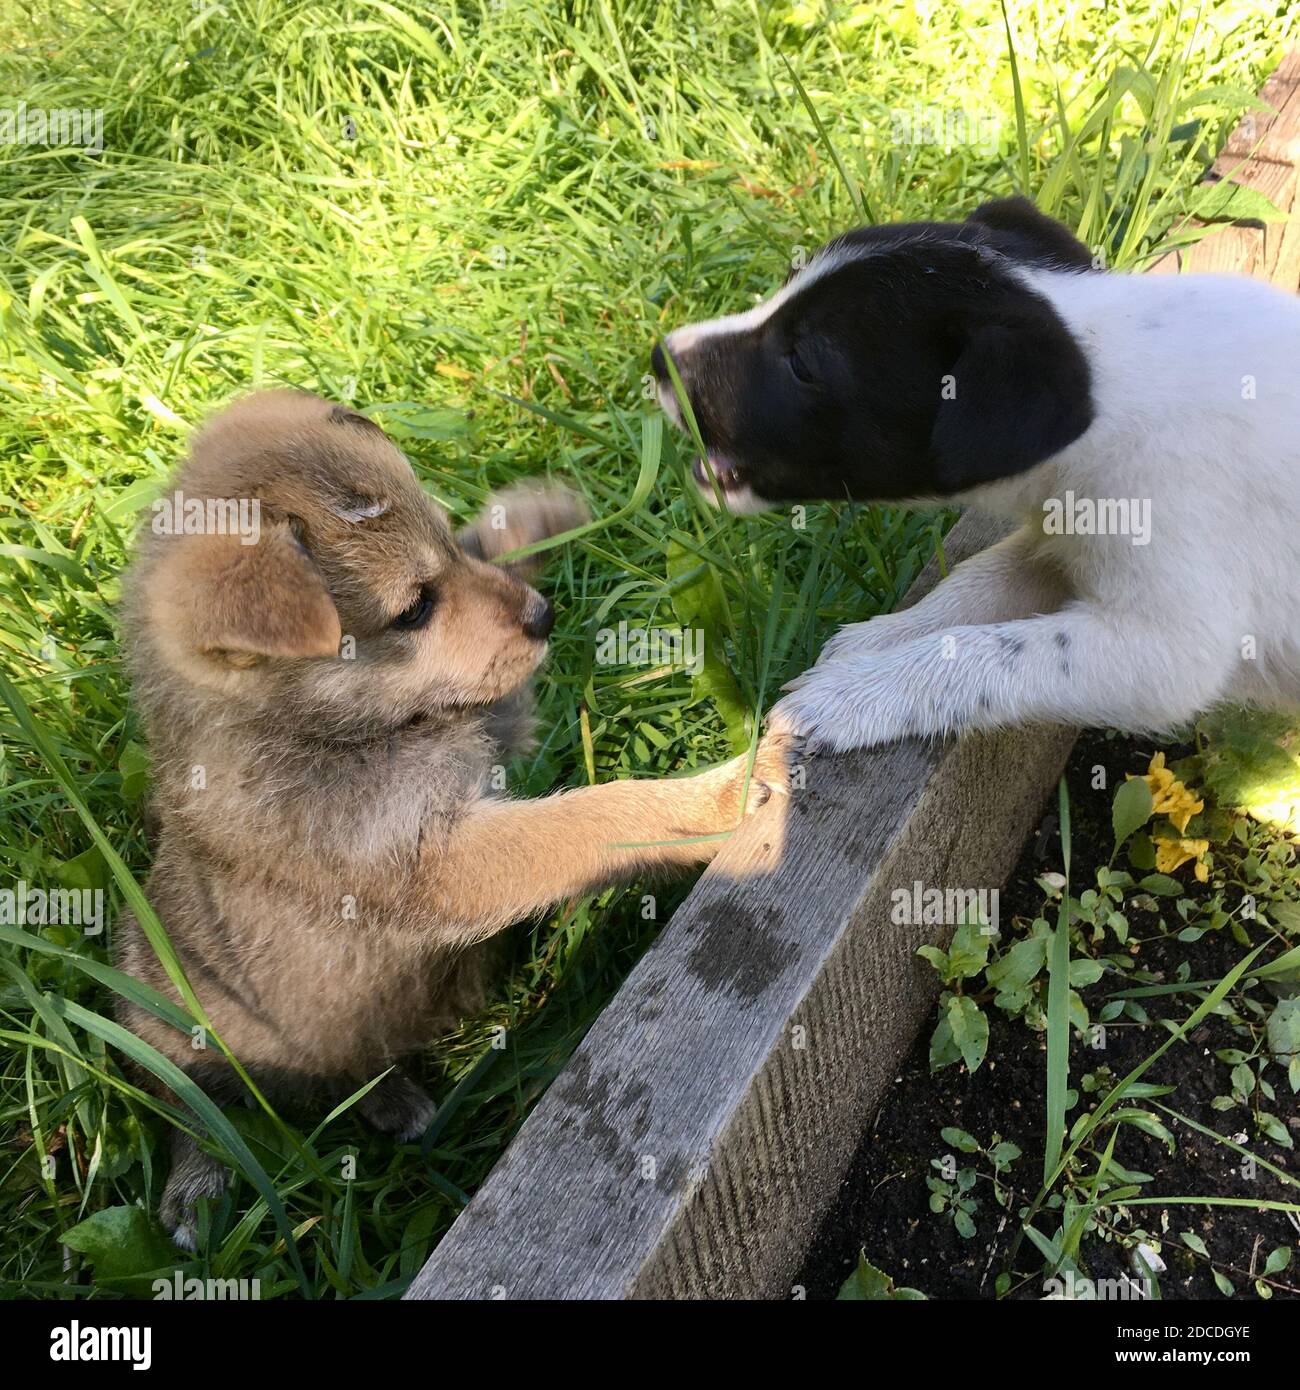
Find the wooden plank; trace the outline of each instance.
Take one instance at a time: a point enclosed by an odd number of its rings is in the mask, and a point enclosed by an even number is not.
[[[1261,99],[1275,109],[1268,112],[1249,112],[1237,125],[1206,177],[1211,180],[1227,179],[1263,194],[1289,217],[1257,226],[1239,223],[1214,228],[1194,245],[1170,254],[1148,268],[1147,273],[1204,272],[1233,272],[1251,275],[1296,289],[1300,280],[1300,209],[1296,209],[1297,167],[1300,163],[1300,49],[1289,53],[1261,90]],[[1182,225],[1204,226],[1194,218]]]
[[[1265,247],[1263,231],[1257,228],[1226,225],[1211,232],[1201,241],[1179,253],[1181,270],[1192,273],[1218,273],[1233,272],[1268,279],[1264,253]]]
[[[1074,732],[1054,728],[924,746],[914,741],[860,754],[809,761],[805,788],[766,807],[733,838],[620,990],[412,1286],[410,1298],[788,1297],[791,1276],[859,1138],[934,1000],[937,979],[915,950],[943,933],[935,927],[891,922],[892,893],[913,885],[997,889],[1013,865],[1073,744]],[[967,514],[945,542],[951,564],[1001,535],[1000,524]],[[932,565],[908,595],[919,598],[939,577]]]
[[[1264,84],[1259,94],[1260,100],[1274,110],[1248,112],[1233,130],[1220,156],[1239,157],[1253,156],[1286,165],[1300,163],[1300,50],[1290,50]]]
[[[1230,271],[1272,280],[1279,277],[1283,243],[1289,230],[1294,228],[1294,216],[1284,221],[1272,221],[1255,226],[1240,223],[1227,225],[1210,232],[1196,244],[1177,253],[1179,269],[1201,273]],[[1297,169],[1294,164],[1284,165],[1261,159],[1221,155],[1214,165],[1210,177],[1227,179],[1263,194],[1284,214],[1292,214],[1297,188]]]

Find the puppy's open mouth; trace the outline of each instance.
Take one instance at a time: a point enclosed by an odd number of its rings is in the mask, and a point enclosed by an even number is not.
[[[738,465],[716,454],[707,457],[696,457],[693,466],[693,475],[697,483],[707,494],[711,494],[715,483],[724,495],[741,493],[745,488],[746,484]]]
[[[693,476],[705,501],[716,506],[720,500],[727,511],[733,514],[750,514],[766,510],[770,504],[757,494],[744,471],[729,459],[711,452],[705,458],[697,458],[693,465]]]

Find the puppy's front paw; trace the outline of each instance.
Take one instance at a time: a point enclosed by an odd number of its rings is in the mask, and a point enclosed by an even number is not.
[[[590,518],[585,504],[577,494],[560,485],[522,483],[492,494],[477,519],[462,537],[462,544],[493,563],[500,557],[522,547],[556,536],[585,524]],[[510,567],[526,578],[539,572],[547,558],[543,552],[511,563]]]
[[[788,794],[790,750],[788,741],[768,736],[760,741],[751,771],[749,754],[742,754],[708,775],[716,778],[715,803],[721,829],[730,829],[769,802],[773,796]]]
[[[879,615],[865,622],[853,623],[843,626],[825,642],[817,659],[817,667],[839,662],[852,663],[901,645],[918,635],[911,611]]]
[[[825,642],[817,658],[817,665],[846,656],[851,657],[870,650],[876,645],[878,636],[883,640],[883,626],[877,618],[870,621],[844,625]],[[878,628],[874,633],[871,628]]]
[[[837,751],[874,744],[886,736],[873,719],[862,675],[833,665],[816,666],[785,686],[786,695],[773,706],[767,717],[768,736],[800,744],[802,752],[811,756],[820,751]]]
[[[797,750],[797,741],[776,731],[769,731],[759,740],[750,787],[760,786],[764,789],[763,803],[775,796],[788,796],[790,792],[790,772]]]
[[[777,739],[790,746],[804,745],[813,726],[809,721],[809,713],[799,695],[807,681],[807,674],[783,686],[784,695],[769,711],[765,719],[766,737]]]

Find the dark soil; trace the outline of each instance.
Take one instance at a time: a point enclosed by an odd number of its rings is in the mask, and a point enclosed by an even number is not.
[[[927,1056],[931,1024],[924,1028],[860,1147],[798,1277],[809,1298],[833,1299],[862,1251],[900,1285],[915,1287],[931,1298],[991,1299],[1018,1225],[995,1206],[991,1184],[979,1181],[975,1237],[962,1239],[949,1216],[929,1210],[931,1160],[953,1150],[939,1135],[944,1126],[957,1126],[987,1146],[995,1132],[1024,1150],[1003,1183],[1015,1188],[1018,1208],[1031,1201],[1042,1175],[1046,1050],[1041,1036],[991,1006],[988,1060],[972,1075],[958,1064],[931,1075]],[[1256,1298],[1252,1280],[1273,1248],[1300,1242],[1285,1213],[1244,1208],[1132,1207],[1131,1212],[1146,1231],[1171,1233],[1161,1244],[1163,1298],[1222,1298],[1210,1268],[1182,1245],[1178,1232],[1198,1233],[1240,1298]],[[1241,1175],[1239,1154],[1162,1115],[1177,1140],[1173,1156],[1160,1140],[1123,1125],[1114,1155],[1125,1166],[1153,1176],[1141,1195],[1218,1196],[1296,1201],[1296,1193],[1262,1168],[1249,1180]],[[1214,1111],[1211,1100],[1230,1091],[1229,1067],[1214,1057],[1214,1049],[1243,1046],[1224,1020],[1211,1016],[1186,1043],[1174,1045],[1142,1079],[1179,1088],[1162,1102],[1205,1126],[1229,1137],[1251,1131],[1244,1146],[1289,1172],[1295,1168],[1294,1154],[1258,1136],[1243,1110]],[[1091,883],[1095,866],[1108,860],[1111,849],[1110,808],[1114,787],[1126,772],[1145,772],[1153,747],[1138,741],[1092,732],[1081,739],[1068,765],[1075,891]],[[1108,1024],[1105,1050],[1091,1050],[1072,1034],[1070,1085],[1104,1064],[1120,1079],[1168,1037],[1157,1018],[1184,1019],[1195,1005],[1184,995],[1143,999],[1152,1024]],[[1180,961],[1189,962],[1192,980],[1220,979],[1245,953],[1227,931],[1208,932],[1192,945],[1159,936],[1156,915],[1129,912],[1141,967],[1171,980]],[[1033,878],[1062,866],[1055,793],[1038,833],[1031,838],[1000,899],[1004,935],[1013,917],[1032,919],[1042,911],[1043,893]],[[1093,1280],[1122,1278],[1131,1271],[1123,1248],[1088,1236],[1082,1263]],[[1026,1240],[1016,1257],[1011,1297],[1043,1298],[1042,1260]],[[1281,1072],[1272,1068],[1276,1113],[1300,1137],[1297,1104]],[[1275,1299],[1300,1296],[1300,1259],[1276,1278]],[[1082,993],[1094,1017],[1114,978],[1106,977]],[[1104,765],[1108,790],[1092,790],[1092,768]],[[1035,1223],[1044,1233],[1057,1230],[1060,1218],[1048,1212]],[[988,1170],[980,1156],[957,1154],[958,1164]],[[1190,864],[1177,875],[1190,883]]]

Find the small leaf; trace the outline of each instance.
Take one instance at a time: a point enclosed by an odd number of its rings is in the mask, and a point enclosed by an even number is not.
[[[1279,1246],[1272,1251],[1267,1259],[1264,1271],[1265,1276],[1281,1272],[1289,1266],[1292,1256],[1292,1249],[1288,1246]]]
[[[1112,824],[1114,835],[1115,853],[1131,835],[1149,820],[1153,812],[1153,800],[1149,786],[1143,778],[1130,778],[1117,787],[1112,806]]]
[[[949,971],[949,959],[947,954],[939,948],[932,945],[923,945],[917,949],[917,954],[927,960],[934,968],[946,983],[950,978]]]
[[[1243,220],[1263,222],[1276,221],[1286,216],[1264,193],[1227,179],[1214,182],[1197,184],[1188,199],[1187,214],[1206,222],[1235,221]]]
[[[838,1300],[857,1301],[887,1301],[894,1300],[909,1301],[924,1300],[926,1296],[915,1288],[895,1287],[893,1279],[870,1263],[862,1251],[857,1267],[842,1286],[838,1295]]]
[[[980,973],[986,965],[991,936],[976,922],[965,922],[956,927],[949,949],[947,979],[952,980],[970,978]]]
[[[991,1156],[995,1169],[1000,1172],[1021,1156],[1022,1152],[1017,1145],[1009,1141],[1004,1141],[997,1144],[991,1151]]]
[[[1289,1149],[1294,1146],[1294,1142],[1287,1128],[1279,1118],[1269,1113],[1261,1111],[1257,1116],[1257,1122],[1260,1130],[1281,1147]]]
[[[1194,1232],[1181,1232],[1181,1239],[1190,1249],[1204,1257],[1209,1258],[1209,1252],[1202,1238]]]
[[[143,1209],[135,1206],[116,1206],[102,1209],[63,1234],[61,1243],[84,1255],[94,1266],[96,1282],[111,1284],[123,1290],[139,1293],[148,1287],[142,1276],[164,1272],[170,1274],[185,1259],[162,1233]]]
[[[944,1142],[965,1153],[977,1152],[979,1148],[978,1142],[964,1130],[954,1127],[945,1127],[940,1132]]]
[[[1287,998],[1279,1001],[1274,1007],[1267,1023],[1267,1036],[1269,1048],[1275,1061],[1283,1067],[1289,1067],[1292,1061],[1300,1052],[1300,998]]]
[[[1014,994],[1023,991],[1040,973],[1046,961],[1046,940],[1041,937],[1028,937],[1017,941],[987,968],[986,977],[990,986],[1001,993]]]
[[[1116,1111],[1113,1117],[1117,1122],[1124,1122],[1132,1125],[1143,1132],[1164,1142],[1170,1153],[1174,1152],[1175,1142],[1172,1135],[1165,1125],[1149,1112],[1135,1109]]]
[[[148,780],[149,762],[146,750],[139,742],[131,741],[126,744],[118,758],[118,768],[121,775],[121,794],[124,800],[131,803],[138,801],[143,794]]]
[[[946,1066],[954,1064],[960,1059],[961,1053],[954,1039],[948,1018],[942,1014],[931,1039],[929,1058],[930,1069],[933,1073]]]
[[[1094,960],[1083,958],[1074,958],[1069,965],[1069,984],[1075,988],[1082,988],[1092,984],[1099,980],[1105,972],[1102,964]]]
[[[1143,831],[1134,836],[1129,845],[1129,860],[1135,869],[1144,870],[1153,869],[1155,862],[1155,851],[1149,835]]]
[[[947,1020],[953,1040],[959,1049],[968,1070],[973,1073],[981,1064],[986,1054],[988,1041],[988,1020],[974,1000],[966,996],[952,996],[949,1001],[947,1011]]]
[[[61,885],[71,888],[97,890],[106,889],[112,878],[101,850],[93,845],[73,858],[63,861],[47,861],[48,870]]]

